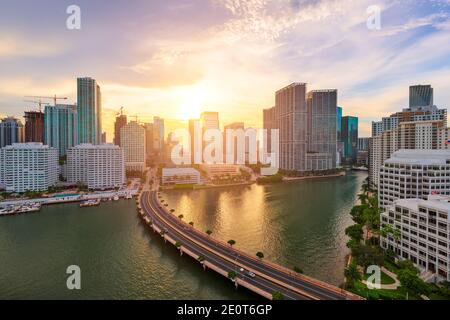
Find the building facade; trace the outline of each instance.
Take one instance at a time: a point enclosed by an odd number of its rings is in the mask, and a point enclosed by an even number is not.
[[[0,149],[0,184],[2,184],[7,192],[18,193],[23,193],[29,191],[45,191],[50,187],[55,185],[58,181],[58,153],[57,149],[38,143],[15,143]]]
[[[46,106],[44,111],[45,115],[45,136],[44,143],[57,149],[60,157],[65,156],[68,149],[76,145],[78,137],[77,128],[78,130],[77,121],[77,105],[57,105],[55,106]]]
[[[409,96],[409,107],[412,108],[428,106],[432,106],[433,104],[434,89],[429,85],[416,85],[414,86],[410,86],[409,91],[410,89]]]
[[[113,143],[118,146],[121,146],[120,132],[122,127],[124,127],[127,123],[127,116],[122,114],[120,114],[120,115],[116,117],[114,125],[114,139]]]
[[[27,111],[24,116],[25,120],[25,142],[39,142],[43,143],[45,138],[44,133],[44,113],[35,111]]]
[[[429,279],[434,277],[439,281],[450,281],[450,210],[450,196],[429,195],[428,200],[418,199],[405,199],[395,200],[381,215],[381,227],[391,226],[395,230],[399,230],[401,237],[396,239],[391,235],[382,236],[380,244],[383,249],[393,251],[401,259],[407,259],[411,261],[421,270],[423,275]]]
[[[337,117],[337,90],[314,90],[307,93],[308,134],[307,171],[326,170],[331,170],[336,168],[337,156],[337,125],[336,121]]]
[[[96,144],[101,144],[102,126],[102,104],[100,87],[94,79],[86,77],[86,78],[77,78],[77,101],[78,143],[81,144],[87,143]]]
[[[450,195],[450,150],[401,150],[396,152],[386,161],[380,169],[378,194],[379,198],[379,206],[385,209],[397,199],[405,199],[412,198],[427,199],[429,195],[437,194],[446,195]]]
[[[90,189],[97,190],[117,188],[124,186],[126,182],[125,173],[125,165],[124,152],[120,147],[113,144],[94,145],[90,144],[81,144],[71,148],[67,152],[67,159],[66,168],[67,182],[75,184],[84,184]]]
[[[142,172],[145,171],[146,165],[146,129],[135,121],[131,121],[121,129],[121,142],[125,157],[125,165],[126,171]]]
[[[358,117],[347,116],[343,117],[342,124],[342,140],[344,144],[344,158],[346,162],[357,163],[358,141]]]
[[[8,117],[3,119],[0,123],[0,148],[10,145],[14,143],[20,143],[24,142],[24,127],[21,121],[13,117]]]
[[[164,168],[162,171],[162,185],[195,185],[200,184],[201,180],[200,173],[193,168]]]

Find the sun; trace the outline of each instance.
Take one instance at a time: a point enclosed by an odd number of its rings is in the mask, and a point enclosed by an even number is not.
[[[178,113],[178,115],[182,120],[197,119],[199,118],[202,111],[202,106],[204,102],[205,98],[204,92],[198,88],[193,88],[185,91],[182,95]]]

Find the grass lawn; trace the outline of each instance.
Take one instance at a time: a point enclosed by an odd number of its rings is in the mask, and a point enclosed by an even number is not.
[[[383,285],[387,285],[394,284],[395,282],[395,280],[383,272],[381,272],[381,284]],[[364,276],[364,280],[367,280],[370,276],[369,274],[365,274]]]

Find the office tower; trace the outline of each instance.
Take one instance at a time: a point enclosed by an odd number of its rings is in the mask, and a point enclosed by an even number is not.
[[[3,118],[0,124],[0,149],[8,145],[12,145],[14,143],[22,143],[24,140],[24,127],[21,121],[15,118],[11,117]]]
[[[379,135],[383,132],[383,122],[381,121],[377,121],[379,122],[372,122],[372,137],[375,137]]]
[[[135,121],[131,121],[121,129],[121,142],[125,157],[125,167],[127,172],[141,172],[145,171],[146,163],[146,131],[144,127],[139,124]]]
[[[314,90],[307,93],[307,120],[308,134],[307,167],[307,171],[326,170],[331,170],[336,168],[337,136],[337,90]]]
[[[337,140],[338,142],[341,141],[342,127],[342,123],[343,111],[342,107],[337,107],[336,119],[337,121]]]
[[[450,151],[446,150],[401,150],[392,154],[390,158],[385,161],[379,172],[379,184],[378,188],[379,202],[380,207],[385,209],[397,199],[417,198],[426,199],[430,195],[435,194],[450,195],[450,181],[448,175],[450,168]]]
[[[409,91],[409,108],[413,109],[414,108],[420,107],[431,106],[433,105],[433,99],[434,91],[431,85],[417,85],[413,86],[410,86]]]
[[[380,245],[385,250],[389,250],[395,253],[400,260],[407,259],[413,262],[427,280],[446,281],[450,281],[450,257],[449,253],[450,243],[450,234],[448,226],[450,225],[450,197],[441,195],[430,195],[427,200],[419,199],[399,199],[394,201],[385,211],[381,213],[381,229],[389,226],[395,230],[399,230],[400,234],[400,238],[395,238],[392,234],[381,237]]]
[[[239,159],[238,154],[239,149],[238,146],[239,140],[237,136],[233,136],[232,140],[233,148],[232,150],[227,150],[228,139],[227,136],[227,130],[234,132],[241,130],[245,133],[245,124],[242,122],[237,122],[224,126],[224,138],[223,140],[224,144],[223,148],[224,154],[224,164],[227,160],[227,155],[228,151],[233,152],[234,158],[233,156],[232,164],[238,164],[238,160],[245,162],[240,164],[244,164],[249,162],[249,138],[244,136],[244,140],[243,153],[244,159]]]
[[[101,138],[101,142],[102,144],[106,144],[107,142],[107,133],[105,132],[103,132]]]
[[[277,126],[279,130],[279,142],[280,152],[279,157],[281,170],[290,171],[306,171],[307,134],[307,122],[306,87],[306,83],[294,83],[276,92],[275,114],[276,118]]]
[[[45,136],[44,143],[57,149],[60,157],[65,156],[68,149],[76,145],[78,137],[77,128],[77,105],[64,105],[60,104],[55,106],[46,106],[44,111],[45,115]]]
[[[40,112],[32,111],[28,111],[30,112],[25,112],[25,142],[44,142],[44,113]]]
[[[344,143],[344,155],[345,161],[353,163],[357,163],[357,157],[358,135],[358,117],[347,116],[343,117],[342,130],[342,139]]]
[[[164,136],[165,138],[165,130],[164,119],[162,119],[158,117],[154,117],[153,126],[153,149],[156,155],[160,157],[163,156],[164,150],[165,141]]]
[[[278,129],[278,124],[276,119],[275,108],[276,107],[271,107],[273,108],[265,109],[263,111],[263,127],[266,131],[266,138],[267,144],[266,146],[262,146],[262,148],[264,148],[266,153],[271,153],[272,151],[272,136],[271,131],[274,129]]]
[[[67,152],[67,182],[75,184],[79,183],[85,185],[90,189],[106,189],[119,188],[125,185],[126,181],[125,174],[125,162],[123,149],[113,144],[94,145],[90,144],[82,144],[71,148]]]
[[[127,124],[127,116],[123,114],[121,114],[116,117],[114,127],[114,144],[118,146],[121,146],[120,133],[121,128]]]
[[[7,192],[13,192],[22,193],[28,191],[44,191],[58,182],[58,153],[57,149],[44,145],[41,143],[31,142],[33,143],[15,143],[0,149],[0,182],[5,188]]]
[[[153,143],[154,139],[153,136],[154,132],[153,123],[145,123],[144,126],[146,138],[146,156],[148,160],[150,160],[153,154]]]
[[[101,90],[95,79],[90,78],[77,78],[77,103],[78,125],[78,143],[81,144],[86,143],[99,144],[101,143],[102,127],[102,115]]]

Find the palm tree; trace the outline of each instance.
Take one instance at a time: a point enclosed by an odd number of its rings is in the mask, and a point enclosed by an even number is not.
[[[348,283],[353,285],[354,282],[360,280],[361,280],[361,275],[356,264],[357,263],[353,263],[348,267],[346,268],[344,273]]]
[[[179,249],[181,248],[182,244],[181,242],[176,242],[175,246]]]
[[[273,292],[272,296],[272,300],[284,300],[284,295],[282,293],[278,292]]]
[[[177,217],[181,220],[184,218],[184,215],[181,214]]]
[[[190,221],[192,222],[189,222],[189,226],[190,224],[193,228],[194,226],[194,222]]]
[[[170,212],[173,213],[175,212],[175,209],[171,209]]]
[[[211,236],[212,233],[214,233],[210,230],[208,230],[205,232],[209,235],[207,236]]]
[[[234,240],[229,240],[227,243],[232,247],[236,244],[236,241]]]
[[[401,241],[401,231],[398,229],[397,228],[393,229],[392,237],[393,235],[394,240],[396,243],[396,253],[398,256],[399,252],[399,248],[398,250],[400,239]]]
[[[256,255],[260,260],[264,258],[264,256],[263,252],[257,252]]]

